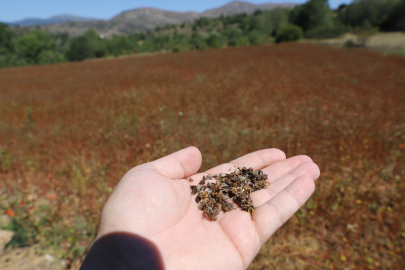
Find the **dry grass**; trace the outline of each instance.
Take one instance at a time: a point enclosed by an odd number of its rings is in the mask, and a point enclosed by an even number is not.
[[[394,54],[405,55],[405,33],[401,32],[395,32],[391,33],[378,33],[370,35],[365,34],[359,35],[351,33],[346,34],[339,38],[326,39],[320,40],[304,40],[300,42],[304,43],[308,43],[325,44],[333,46],[340,47],[344,46],[347,41],[351,40],[357,44],[364,44],[364,48],[370,49],[377,50],[386,54]]]
[[[80,259],[91,244],[102,207],[112,189],[129,168],[157,158],[190,145],[195,145],[202,151],[204,159],[202,170],[258,149],[276,147],[285,151],[287,155],[308,154],[320,165],[322,174],[313,197],[262,249],[250,269],[292,268],[349,269],[398,268],[404,264],[405,224],[404,212],[405,174],[404,161],[405,125],[403,120],[405,91],[405,58],[384,55],[362,50],[342,50],[324,46],[292,43],[279,45],[190,52],[36,67],[13,68],[0,70],[0,191],[0,210],[14,210],[16,220],[25,220],[24,224],[35,218],[32,210],[45,214],[37,223],[37,235],[30,241],[59,247],[67,261]]]

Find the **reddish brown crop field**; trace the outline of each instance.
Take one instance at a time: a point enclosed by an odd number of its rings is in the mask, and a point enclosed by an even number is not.
[[[324,46],[292,43],[269,46],[219,49],[200,52],[189,52],[55,65],[4,69],[0,72],[0,214],[12,215],[11,227],[18,232],[13,244],[17,246],[37,243],[57,249],[68,265],[80,261],[94,238],[101,209],[113,188],[128,169],[191,145],[197,146],[203,154],[203,170],[258,149],[275,147],[285,151],[288,156],[307,154],[320,166],[321,174],[315,193],[302,209],[265,244],[249,269],[400,269],[405,263],[405,102],[405,57],[385,56],[370,51],[337,49]]]

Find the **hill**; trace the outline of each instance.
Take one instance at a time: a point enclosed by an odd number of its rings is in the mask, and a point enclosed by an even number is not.
[[[46,25],[59,23],[70,22],[74,21],[77,22],[89,22],[94,21],[99,19],[80,17],[67,14],[66,15],[62,15],[54,16],[50,18],[46,19],[34,18],[27,18],[19,21],[7,23],[8,25],[13,26],[31,26]]]
[[[276,4],[272,3],[256,5],[246,2],[234,1],[218,8],[211,9],[201,13],[191,12],[179,12],[167,11],[154,8],[141,8],[122,12],[110,20],[82,21],[69,21],[42,25],[28,28],[35,29],[39,28],[52,33],[57,33],[66,32],[73,36],[77,36],[90,29],[94,29],[98,33],[108,37],[114,34],[131,34],[152,31],[157,27],[169,24],[179,24],[185,22],[191,22],[202,17],[218,17],[222,14],[226,16],[242,13],[252,14],[255,10],[270,10],[277,7],[286,8],[292,8],[296,4],[288,3]]]
[[[292,8],[297,4],[289,3],[285,3],[277,4],[273,3],[261,4],[257,5],[246,2],[234,1],[218,8],[208,10],[202,13],[200,17],[209,17],[213,18],[218,17],[222,15],[227,16],[243,13],[249,14],[253,14],[257,10],[271,10],[277,7],[286,8]]]

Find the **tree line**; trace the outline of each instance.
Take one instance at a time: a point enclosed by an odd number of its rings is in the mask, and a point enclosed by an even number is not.
[[[315,39],[336,37],[353,30],[405,31],[405,0],[354,0],[350,5],[342,5],[336,10],[331,10],[326,0],[310,0],[304,4],[296,6],[291,9],[283,9],[277,8],[270,11],[256,11],[253,15],[241,14],[216,18],[201,18],[191,23],[173,24],[158,27],[152,32],[128,35],[115,35],[110,38],[104,39],[93,30],[89,30],[77,37],[70,37],[67,33],[51,34],[39,29],[25,34],[18,33],[6,25],[0,23],[0,67],[31,65],[55,63],[67,61],[81,61],[87,59],[147,52],[168,51],[204,50],[208,48],[220,48],[226,46],[244,46],[296,40],[303,37]]]

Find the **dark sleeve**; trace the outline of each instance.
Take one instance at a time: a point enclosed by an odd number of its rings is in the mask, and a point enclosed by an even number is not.
[[[103,236],[95,242],[89,251],[80,269],[81,270],[90,270],[94,269],[101,270],[122,270],[137,269],[163,270],[164,267],[161,255],[156,245],[149,240],[139,236],[132,234],[120,232],[121,233],[113,233]]]

